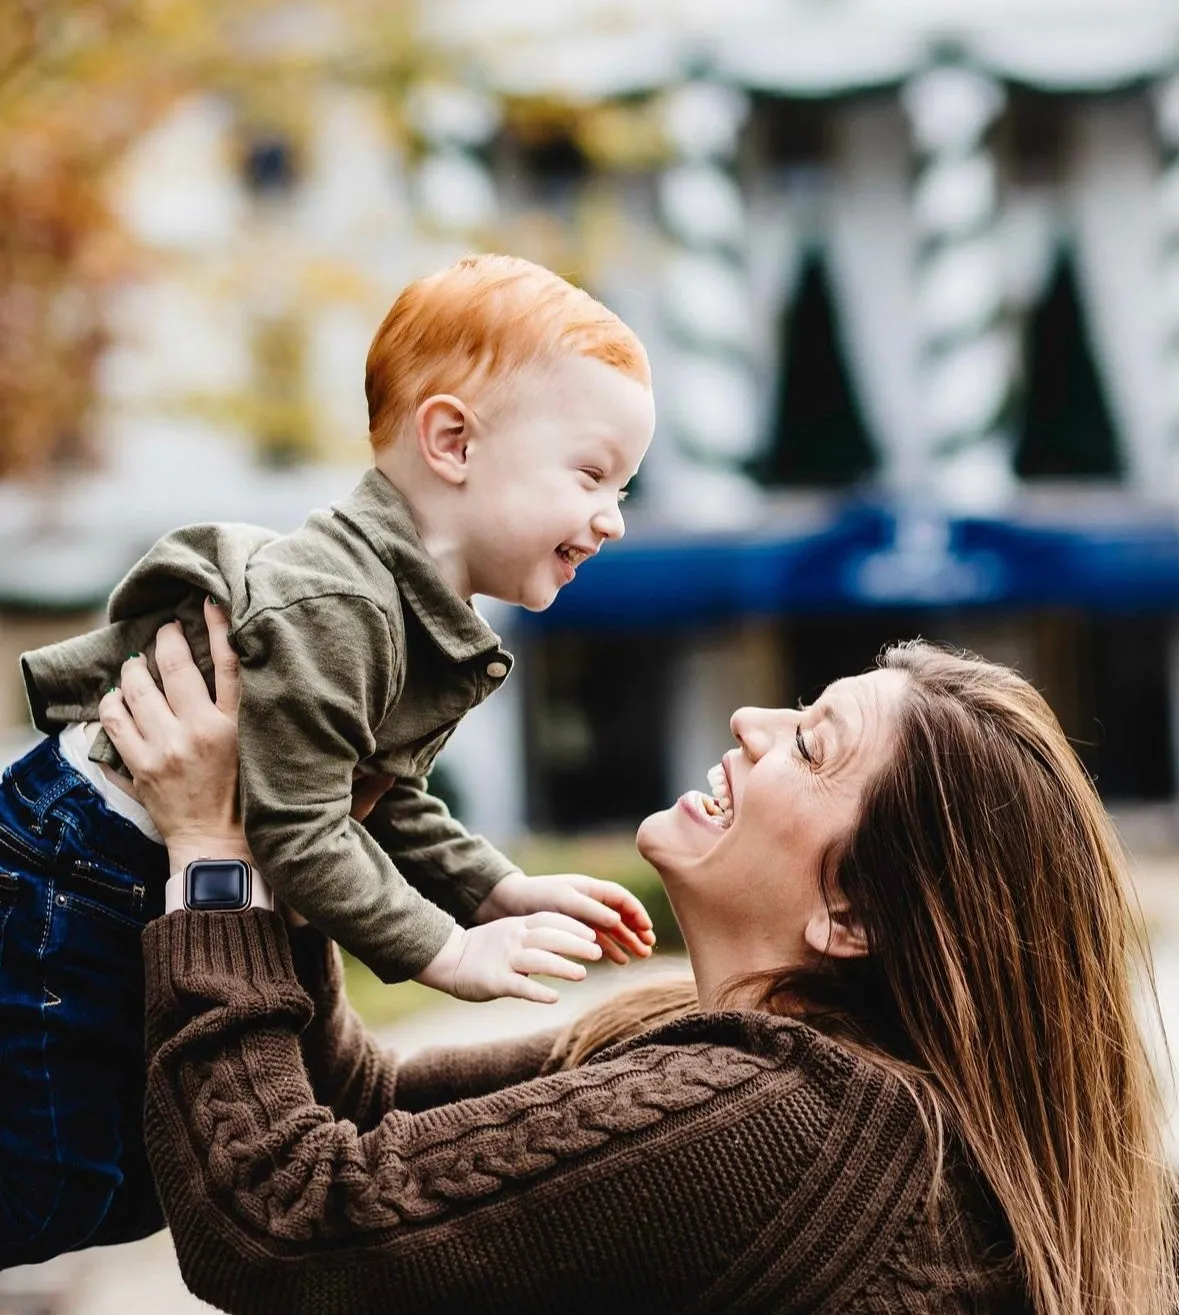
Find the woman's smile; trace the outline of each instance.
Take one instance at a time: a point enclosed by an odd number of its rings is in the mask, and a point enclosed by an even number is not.
[[[692,790],[681,796],[678,804],[693,820],[715,832],[723,834],[728,828],[728,824],[715,799],[698,790]]]

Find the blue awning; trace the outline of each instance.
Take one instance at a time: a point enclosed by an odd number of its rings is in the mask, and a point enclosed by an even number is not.
[[[936,510],[860,501],[836,505],[824,524],[803,534],[769,532],[698,535],[665,531],[630,536],[584,565],[547,612],[526,614],[525,625],[546,629],[701,625],[754,616],[908,608],[1009,608],[1068,607],[1102,611],[1179,611],[1179,523],[1159,509],[1120,503],[1114,515],[1061,519],[954,517]]]

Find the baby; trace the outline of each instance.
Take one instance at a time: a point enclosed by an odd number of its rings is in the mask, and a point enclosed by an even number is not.
[[[43,1259],[65,1249],[127,1239],[160,1226],[152,1196],[145,1194],[140,1133],[142,1002],[137,930],[163,908],[167,855],[95,717],[128,657],[154,666],[154,635],[167,622],[179,624],[211,684],[206,599],[223,608],[240,665],[241,800],[250,856],[259,869],[281,899],[389,981],[412,978],[469,1000],[508,994],[553,1001],[557,993],[528,974],[582,975],[565,957],[599,953],[564,917],[590,925],[611,958],[650,953],[650,918],[623,887],[574,874],[529,878],[482,837],[469,834],[428,791],[426,773],[462,716],[501,685],[513,660],[469,601],[478,593],[536,610],[548,607],[582,562],[624,532],[620,504],[651,440],[654,419],[648,360],[639,339],[609,310],[553,273],[520,259],[474,256],[406,288],[369,348],[366,381],[374,464],[350,495],[285,537],[247,525],[197,524],[165,536],[114,590],[106,627],[21,658],[35,724],[50,736],[5,773],[0,789],[0,1129],[0,1267]]]

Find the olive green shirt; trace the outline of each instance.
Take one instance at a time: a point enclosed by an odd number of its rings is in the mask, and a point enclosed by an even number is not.
[[[463,715],[501,684],[513,661],[488,625],[443,579],[417,533],[409,507],[398,491],[374,468],[345,500],[313,515],[290,536],[240,524],[197,524],[161,539],[114,590],[106,627],[21,656],[28,697],[37,728],[52,734],[70,722],[95,720],[99,701],[130,652],[143,652],[153,667],[154,634],[167,620],[179,619],[211,690],[212,672],[201,600],[210,594],[228,609],[231,639],[241,661],[240,747],[242,807],[246,833],[255,860],[282,899],[389,982],[416,975],[514,864],[483,838],[469,833],[425,787],[430,766]],[[349,817],[355,771],[398,778],[362,825]],[[114,747],[101,735],[90,756],[117,764]]]

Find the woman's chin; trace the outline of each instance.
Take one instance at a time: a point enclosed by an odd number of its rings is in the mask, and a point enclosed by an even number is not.
[[[658,870],[659,866],[657,857],[661,847],[660,843],[661,823],[665,816],[665,811],[648,815],[639,825],[635,839],[636,850],[643,858]]]
[[[690,815],[682,798],[669,808],[650,815],[643,820],[636,833],[636,847],[641,856],[657,870],[665,883],[670,876],[673,880],[678,868],[693,864],[716,844],[723,832],[713,832]]]

